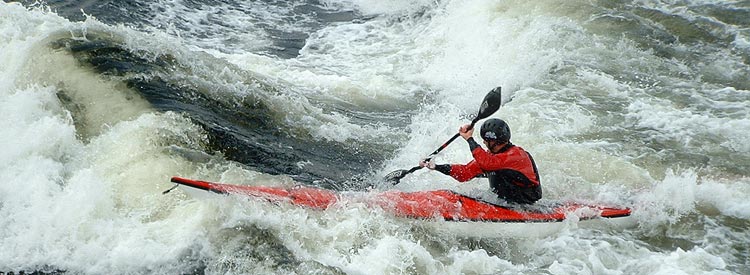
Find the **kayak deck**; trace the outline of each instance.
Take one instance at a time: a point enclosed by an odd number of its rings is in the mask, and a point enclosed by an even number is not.
[[[553,222],[562,221],[572,215],[582,220],[602,217],[607,218],[625,217],[630,215],[631,209],[578,203],[563,203],[547,207],[537,206],[508,206],[498,205],[460,194],[450,190],[442,190],[407,192],[393,190],[375,194],[366,198],[365,203],[371,206],[376,206],[393,213],[398,216],[421,219],[429,219],[440,218],[453,221],[510,222]],[[297,186],[290,188],[225,184],[175,177],[170,180],[175,183],[199,189],[222,194],[237,194],[260,198],[273,202],[286,202],[300,206],[323,210],[338,202],[347,199],[333,191],[319,188],[303,186]]]

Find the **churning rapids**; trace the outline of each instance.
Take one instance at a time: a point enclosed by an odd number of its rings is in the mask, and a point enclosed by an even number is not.
[[[437,0],[261,0],[144,0],[126,1],[51,0],[0,2],[0,272],[95,274],[750,274],[750,55],[750,2],[693,0],[541,0]],[[282,186],[305,184],[345,192],[377,192],[393,188],[406,191],[444,189],[480,196],[488,194],[485,178],[460,184],[437,172],[417,171],[393,187],[381,181],[388,172],[414,166],[472,118],[487,91],[502,85],[504,105],[492,116],[507,120],[513,132],[513,141],[535,155],[546,200],[577,200],[633,207],[631,226],[586,228],[574,220],[565,221],[559,230],[549,231],[541,223],[522,232],[479,238],[444,231],[357,204],[320,211],[232,196],[193,197],[179,190],[163,196],[171,175],[239,184]],[[464,163],[472,157],[460,139],[439,154],[437,163]]]

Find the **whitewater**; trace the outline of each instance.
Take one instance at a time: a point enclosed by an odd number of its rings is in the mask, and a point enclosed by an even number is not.
[[[121,1],[49,1],[0,2],[0,272],[63,274],[750,274],[750,57],[750,3],[742,1],[669,0],[585,1],[442,0],[438,1],[310,0],[277,1],[193,0]],[[630,207],[634,210],[626,226],[588,227],[569,219],[553,230],[540,224],[481,238],[447,231],[356,204],[320,211],[236,196],[192,195],[179,188],[163,196],[173,176],[239,184],[277,186],[310,185],[343,192],[375,193],[394,189],[406,191],[445,189],[478,196],[488,194],[486,178],[459,183],[435,171],[417,171],[393,187],[381,179],[391,171],[411,168],[472,119],[486,93],[497,86],[503,87],[503,106],[492,117],[506,119],[513,132],[512,140],[535,156],[546,201],[576,200]],[[436,156],[436,163],[465,163],[471,160],[467,144],[459,139]]]

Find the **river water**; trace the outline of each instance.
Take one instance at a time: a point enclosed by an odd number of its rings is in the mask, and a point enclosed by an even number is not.
[[[0,3],[0,271],[84,274],[742,274],[750,273],[750,91],[750,1],[665,0],[419,1],[330,0],[252,1],[217,0],[53,1]],[[392,187],[380,179],[390,171],[412,167],[474,117],[485,94],[497,85],[503,87],[503,105],[494,116],[510,123],[514,143],[527,149],[537,161],[546,201],[574,200],[632,207],[631,226],[586,228],[571,220],[551,234],[532,234],[546,225],[530,226],[528,234],[475,238],[431,229],[375,209],[354,205],[318,211],[238,197],[192,196],[180,190],[162,196],[171,176],[253,185],[288,186],[304,184],[345,192],[450,189],[472,194],[487,193],[486,178],[460,184],[437,172],[417,171]],[[435,158],[437,163],[464,163],[471,159],[465,142],[458,140]]]

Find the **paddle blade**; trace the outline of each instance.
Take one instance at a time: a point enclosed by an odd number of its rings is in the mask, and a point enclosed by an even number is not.
[[[393,185],[395,185],[399,183],[400,179],[401,179],[407,175],[418,170],[422,168],[421,166],[416,166],[408,170],[397,170],[392,172],[388,174],[384,177],[385,180]]]
[[[497,111],[500,107],[502,102],[501,87],[496,87],[489,92],[485,97],[483,101],[477,116],[473,122],[483,119],[488,117]]]
[[[408,170],[403,169],[401,170],[397,170],[392,172],[388,174],[384,177],[385,181],[394,185],[398,184],[401,178],[402,178],[408,174]]]

